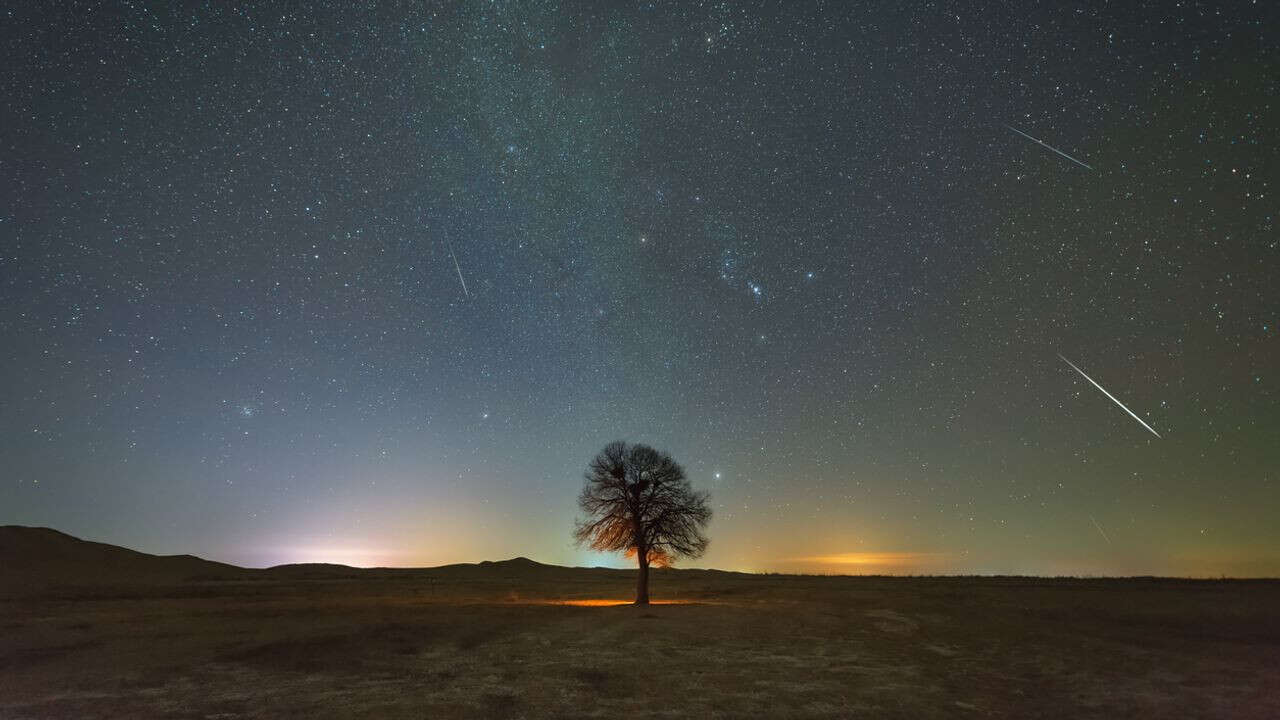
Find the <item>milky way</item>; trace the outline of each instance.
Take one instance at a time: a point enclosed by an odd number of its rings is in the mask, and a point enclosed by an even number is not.
[[[304,560],[407,565],[525,556],[562,564],[616,562],[574,549],[569,536],[585,461],[615,438],[667,449],[712,497],[711,550],[699,563],[730,569],[923,572],[1271,574],[1280,572],[1277,297],[1276,177],[1277,15],[1265,2],[1218,12],[1199,6],[964,5],[470,2],[424,8],[324,2],[309,10],[159,3],[15,3],[6,8],[0,118],[0,459],[0,523],[48,525],[86,538],[255,565]],[[1114,388],[1165,440],[1145,434],[1056,359],[1059,348]],[[1090,172],[1009,133],[1007,125],[1069,150]]]

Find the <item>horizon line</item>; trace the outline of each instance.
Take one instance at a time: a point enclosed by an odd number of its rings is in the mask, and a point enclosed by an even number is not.
[[[800,577],[903,578],[1003,578],[1092,580],[1149,579],[1210,581],[1230,580],[1249,581],[1265,581],[1280,580],[1280,574],[1247,576],[1220,574],[1176,575],[1164,575],[1149,573],[1108,575],[1104,574],[1035,574],[992,572],[965,572],[903,573],[885,572],[863,573],[831,572],[813,572],[765,569],[735,570],[712,567],[652,567],[652,571],[692,571],[715,572],[748,575],[782,575]],[[212,559],[192,553],[157,554],[100,541],[87,540],[52,527],[14,524],[3,524],[0,529],[18,529],[47,531],[68,537],[79,542],[108,546],[155,557],[178,557],[185,556],[242,570],[267,571],[278,568],[305,566],[326,566],[366,571],[426,571],[461,565],[499,564],[523,560],[545,567],[572,570],[603,570],[633,572],[637,568],[600,565],[562,565],[543,562],[521,555],[499,560],[457,561],[434,565],[370,565],[366,566],[324,561],[290,562],[261,566],[239,565],[232,562]],[[886,553],[869,553],[879,555],[945,556],[946,553]],[[813,557],[842,557],[838,555]]]

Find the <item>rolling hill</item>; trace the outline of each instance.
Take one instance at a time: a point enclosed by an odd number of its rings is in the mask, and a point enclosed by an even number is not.
[[[454,564],[429,568],[361,568],[329,563],[286,564],[264,569],[253,569],[207,560],[191,555],[159,556],[107,544],[83,540],[49,528],[0,525],[0,595],[31,594],[55,588],[95,588],[138,585],[159,585],[217,581],[256,581],[271,582],[375,580],[415,577],[445,580],[528,580],[592,576],[626,571],[597,568],[571,568],[540,563],[521,556],[507,560]]]
[[[234,579],[252,572],[232,565],[205,560],[191,555],[158,556],[107,544],[82,540],[50,528],[0,525],[0,592],[10,593],[59,586],[77,586],[172,583],[195,579]]]

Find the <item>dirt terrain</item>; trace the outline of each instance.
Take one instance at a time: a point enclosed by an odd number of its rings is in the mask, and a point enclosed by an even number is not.
[[[1152,579],[912,578],[752,575],[691,570],[658,571],[653,578],[654,606],[626,606],[634,575],[628,571],[560,568],[520,560],[419,570],[356,570],[339,566],[294,566],[262,571],[192,566],[222,572],[174,580],[163,573],[76,585],[65,581],[21,584],[11,571],[0,586],[0,718],[233,718],[871,717],[1280,718],[1280,583],[1273,581],[1200,581]]]

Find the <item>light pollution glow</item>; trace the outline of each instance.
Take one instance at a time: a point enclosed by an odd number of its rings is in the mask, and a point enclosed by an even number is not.
[[[852,552],[796,558],[793,560],[797,563],[836,566],[858,566],[903,567],[935,562],[945,557],[944,553],[898,552],[891,551],[882,552]]]

